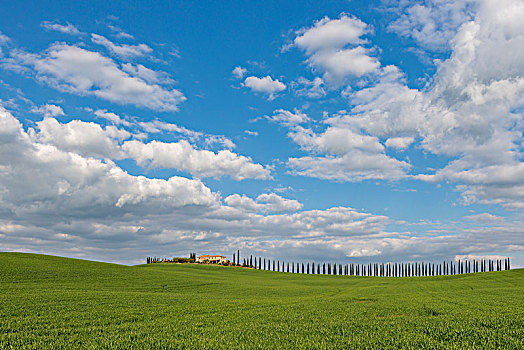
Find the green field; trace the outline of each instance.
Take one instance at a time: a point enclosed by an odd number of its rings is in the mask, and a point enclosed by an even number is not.
[[[399,278],[299,275],[230,267],[170,264],[152,264],[132,267],[33,254],[0,253],[0,348],[45,348],[198,349],[223,349],[246,348],[263,349],[286,348],[322,349],[337,348],[495,348],[524,349],[524,269],[453,276]]]

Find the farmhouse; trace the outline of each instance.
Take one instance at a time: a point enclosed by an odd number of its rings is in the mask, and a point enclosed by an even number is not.
[[[202,262],[207,261],[210,263],[222,263],[226,261],[226,257],[225,256],[215,255],[202,255],[197,257],[197,262],[201,263]]]

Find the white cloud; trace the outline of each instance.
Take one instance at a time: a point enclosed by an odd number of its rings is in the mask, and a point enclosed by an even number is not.
[[[406,171],[410,169],[411,164],[386,156],[385,154],[367,153],[358,150],[354,150],[341,156],[306,156],[298,158],[288,158],[287,165],[292,169],[291,174],[317,178],[329,180],[351,182],[357,182],[371,179],[388,180],[398,180],[406,177]]]
[[[183,135],[192,142],[201,141],[204,145],[208,147],[216,145],[219,145],[228,149],[232,149],[236,147],[233,141],[223,135],[212,135],[197,131],[191,130],[181,126],[171,123],[167,123],[156,119],[149,122],[139,122],[138,125],[145,131],[149,133],[171,132]]]
[[[193,131],[181,126],[171,123],[164,122],[157,119],[149,122],[139,122],[140,127],[145,131],[149,133],[159,133],[163,131],[173,132],[182,134],[187,136],[191,140],[195,140],[204,136],[202,132]]]
[[[58,31],[62,33],[73,35],[78,35],[82,34],[75,26],[70,23],[65,24],[67,25],[63,25],[56,23],[54,23],[49,21],[45,21],[41,23],[41,27],[42,27],[47,30],[51,30]]]
[[[81,155],[85,157],[93,157],[119,159],[123,158],[124,154],[119,147],[118,142],[129,138],[132,135],[127,131],[110,126],[103,128],[98,124],[90,122],[83,122],[78,120],[74,120],[66,124],[62,124],[53,118],[48,118],[36,123],[39,130],[33,137],[41,144],[55,145],[58,149],[67,152],[73,152]]]
[[[264,213],[279,212],[284,214],[255,214],[245,203],[238,208],[233,207],[238,196],[230,196],[226,201],[230,206],[221,205],[219,194],[214,193],[199,181],[175,176],[167,180],[129,175],[112,162],[82,156],[75,152],[68,152],[29,136],[18,121],[2,108],[0,114],[0,200],[5,213],[0,222],[4,249],[17,250],[23,247],[34,251],[81,256],[88,253],[90,258],[118,261],[134,260],[139,255],[162,254],[167,245],[173,255],[173,244],[182,251],[190,249],[225,251],[245,248],[245,242],[252,242],[262,249],[265,244],[276,244],[285,247],[307,244],[331,251],[336,236],[339,241],[352,237],[379,234],[387,221],[386,217],[359,212],[351,208],[341,207],[285,214],[303,208],[298,201],[283,198],[273,193],[257,196],[254,209]],[[78,123],[61,126],[52,132],[65,134],[78,127]],[[94,127],[86,122],[81,128]]]
[[[507,0],[494,4],[489,1],[480,1],[467,10],[474,10],[471,19],[458,27],[448,41],[451,54],[449,59],[436,62],[437,72],[422,90],[410,88],[407,84],[405,75],[395,66],[383,66],[374,73],[375,80],[363,88],[346,90],[343,94],[352,106],[349,112],[341,112],[323,120],[329,130],[349,130],[360,137],[350,136],[349,140],[372,140],[367,137],[387,139],[384,145],[402,150],[416,142],[415,148],[450,159],[448,165],[432,174],[419,174],[414,177],[426,181],[450,181],[456,184],[465,204],[478,203],[499,204],[511,209],[522,209],[524,205],[524,186],[522,170],[522,133],[524,129],[524,120],[522,112],[524,105],[524,42],[524,25],[520,19],[524,14],[524,5],[518,1]],[[299,174],[319,174],[324,177],[335,178],[334,174],[321,175],[321,167],[333,164],[342,169],[343,160],[334,156],[335,147],[348,150],[355,146],[341,138],[330,147],[322,138],[322,133],[314,133],[306,128],[290,134],[296,142],[311,146],[309,152],[331,152],[331,157],[305,157],[303,161],[291,158],[289,165],[297,167]],[[446,8],[454,8],[448,1],[433,4]],[[361,149],[371,159],[382,152],[365,151]],[[456,23],[461,22],[463,13],[460,6]],[[407,166],[396,163],[402,169],[407,170]],[[348,160],[352,160],[348,154],[343,156]],[[394,158],[389,164],[396,164]]]
[[[20,123],[4,109],[0,107],[0,201],[2,205],[0,228],[3,248],[7,250],[26,250],[118,262],[138,263],[137,259],[148,255],[169,256],[195,251],[211,251],[228,255],[239,248],[243,253],[272,258],[300,261],[321,261],[353,262],[419,260],[422,255],[427,262],[460,256],[485,256],[494,251],[503,256],[524,250],[520,242],[523,232],[522,218],[516,217],[489,227],[472,227],[466,222],[467,229],[436,223],[438,230],[429,236],[409,232],[388,232],[384,230],[390,219],[385,216],[375,215],[346,207],[301,211],[301,203],[269,193],[261,195],[255,199],[233,194],[224,200],[227,205],[223,205],[219,195],[213,192],[200,181],[176,176],[166,180],[129,175],[112,162],[89,158],[42,143],[24,132]],[[279,214],[271,214],[272,210],[284,212]]]
[[[402,10],[402,15],[388,26],[388,29],[404,37],[410,37],[419,45],[427,49],[440,51],[449,49],[449,41],[455,36],[457,29],[464,23],[471,20],[473,8],[475,7],[477,1],[467,0],[430,0],[423,3],[411,5],[407,8]]]
[[[259,135],[257,131],[248,130],[244,130],[244,133],[251,136],[257,136]]]
[[[469,261],[494,260],[504,260],[509,257],[501,255],[480,255],[468,254],[466,255],[456,255],[454,258],[455,261]]]
[[[129,58],[143,56],[148,54],[152,52],[152,49],[148,46],[144,44],[133,45],[121,44],[115,44],[106,38],[100,35],[95,34],[91,34],[91,39],[93,43],[103,46],[113,54],[120,57],[125,58]]]
[[[189,173],[197,177],[220,177],[228,174],[233,180],[256,179],[271,179],[270,168],[252,162],[251,158],[236,154],[228,150],[221,150],[216,153],[208,150],[198,150],[186,140],[170,143],[155,141],[148,143],[129,139],[138,137],[124,129],[111,125],[104,127],[96,123],[74,120],[64,124],[60,123],[54,118],[49,117],[36,123],[37,130],[29,129],[29,134],[32,140],[43,145],[51,145],[64,152],[72,152],[83,157],[90,157],[106,159],[117,159],[132,158],[141,166],[152,168],[172,168]],[[235,147],[230,140],[220,135],[208,135],[192,131],[173,124],[164,123],[156,120],[152,122],[137,124],[149,132],[158,132],[164,130],[175,131],[201,142],[208,146],[216,144]],[[118,124],[129,126],[135,125],[121,119],[116,114],[97,109],[94,114]]]
[[[403,150],[407,149],[414,141],[414,137],[391,137],[393,138],[388,138],[385,143],[386,147],[397,148],[395,149]]]
[[[264,93],[268,95],[268,99],[270,100],[274,99],[276,93],[280,92],[286,89],[286,85],[281,82],[277,79],[273,80],[270,76],[265,76],[267,77],[259,78],[254,76],[250,76],[245,79],[243,85],[253,90],[251,91]]]
[[[336,155],[342,155],[355,150],[359,150],[363,152],[374,153],[380,153],[384,152],[384,147],[379,141],[377,137],[360,134],[348,128],[343,128],[330,126],[321,134],[315,134],[312,130],[303,128],[297,128],[289,134],[292,139],[305,150]]]
[[[320,98],[325,96],[326,92],[324,88],[324,82],[321,77],[316,77],[311,81],[303,77],[299,77],[294,85],[295,90],[298,95],[305,96],[312,98]]]
[[[95,111],[94,110],[94,114],[99,117],[107,120],[116,125],[131,126],[130,122],[122,118],[116,114],[112,112],[108,112],[107,110],[100,109]]]
[[[504,221],[504,218],[499,216],[494,215],[489,213],[482,213],[478,214],[466,216],[465,217],[465,218],[483,223],[499,223]]]
[[[120,28],[112,25],[108,25],[108,27],[111,31],[115,33],[114,36],[116,36],[118,38],[130,39],[134,39],[133,35],[130,34],[125,32]]]
[[[293,127],[300,124],[310,121],[306,114],[302,113],[301,111],[295,110],[294,113],[290,111],[282,109],[278,109],[274,111],[272,116],[265,116],[268,120],[282,125],[288,127]]]
[[[348,77],[359,77],[377,71],[380,66],[378,59],[371,56],[372,51],[360,45],[367,43],[361,37],[370,31],[368,25],[358,19],[350,17],[346,15],[341,15],[340,19],[331,19],[326,17],[319,21],[315,22],[314,26],[309,28],[303,28],[297,32],[297,36],[294,40],[294,45],[304,51],[308,57],[307,62],[314,71],[318,70],[323,73],[323,80],[335,86],[340,86]]]
[[[52,117],[63,116],[65,115],[63,109],[59,106],[52,104],[47,104],[36,108],[38,107],[35,107],[31,110],[32,112],[41,114],[45,117]]]
[[[247,72],[247,69],[244,68],[240,66],[238,66],[233,69],[232,74],[238,79],[242,79]]]
[[[376,249],[359,248],[361,249],[355,249],[351,250],[347,256],[350,257],[368,257],[380,255],[382,253],[380,250]]]
[[[0,34],[0,46],[5,44],[10,41],[10,38],[2,33],[1,31]]]
[[[360,38],[370,30],[365,23],[358,19],[343,15],[338,19],[331,19],[325,16],[322,20],[315,22],[313,27],[307,29],[303,28],[297,32],[297,36],[294,40],[294,44],[298,47],[304,50],[309,54],[327,49],[340,48],[344,47],[348,44],[360,44],[364,41]]]
[[[224,175],[228,175],[235,180],[242,180],[250,178],[259,179],[271,179],[270,170],[259,164],[253,163],[250,158],[236,154],[228,150],[222,150],[216,153],[206,150],[196,150],[185,140],[172,143],[167,143],[156,141],[152,141],[146,144],[138,141],[127,141],[122,145],[122,149],[141,166],[147,166],[151,168],[173,168],[187,172],[199,178],[210,177],[219,177]]]
[[[406,172],[411,168],[410,164],[404,161],[400,161],[385,154],[385,148],[380,142],[378,137],[365,134],[339,122],[339,118],[328,118],[323,121],[327,126],[323,132],[318,133],[309,128],[298,125],[310,120],[306,115],[298,111],[292,112],[285,110],[275,110],[273,116],[266,118],[289,128],[288,136],[304,151],[309,152],[306,156],[289,158],[287,162],[291,174],[331,180],[352,182],[372,179],[395,180],[407,177]]]
[[[140,64],[134,65],[130,63],[123,63],[122,66],[122,70],[128,73],[132,76],[139,78],[146,82],[150,84],[172,84],[175,82],[167,73],[160,71],[155,71],[148,68]]]
[[[3,207],[10,210],[17,216],[29,218],[33,215],[43,216],[39,220],[45,221],[54,217],[90,217],[94,220],[98,217],[104,217],[108,215],[117,217],[138,206],[147,212],[170,210],[189,205],[202,205],[211,206],[217,203],[217,197],[199,181],[174,176],[168,180],[150,179],[140,176],[131,176],[109,161],[104,162],[93,158],[85,158],[78,154],[60,150],[55,146],[34,141],[23,131],[19,122],[4,109],[0,108],[0,158],[2,173],[0,184]],[[58,132],[72,132],[73,125],[65,125],[66,130],[58,130]],[[61,139],[67,143],[72,139]]]
[[[40,81],[62,91],[83,95],[93,95],[106,100],[120,104],[129,104],[161,111],[178,111],[178,105],[186,99],[179,90],[165,88],[157,84],[149,84],[141,78],[131,76],[120,69],[114,61],[98,53],[74,46],[58,43],[53,45],[41,55],[25,53],[18,51],[12,52],[13,59],[20,65],[32,68]]]
[[[284,198],[274,193],[267,194],[262,194],[257,197],[257,202],[263,203],[266,211],[271,212],[285,213],[286,212],[294,212],[302,209],[303,205],[296,200],[292,200]]]
[[[244,195],[234,194],[227,197],[224,200],[228,206],[250,212],[261,212],[282,213],[295,212],[302,209],[303,205],[296,200],[292,200],[284,198],[274,193],[270,193],[268,194],[261,194],[254,200],[251,198]]]
[[[250,212],[258,212],[264,210],[264,205],[257,202],[251,198],[245,195],[234,194],[225,198],[224,201],[228,206]]]
[[[342,50],[323,50],[316,53],[308,58],[308,63],[312,66],[324,72],[324,80],[334,82],[339,82],[349,76],[360,77],[364,75],[375,71],[380,67],[380,63],[376,57],[369,56],[370,50],[360,46],[355,48]]]

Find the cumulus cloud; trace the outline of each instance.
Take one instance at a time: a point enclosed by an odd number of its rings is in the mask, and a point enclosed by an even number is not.
[[[45,21],[41,23],[41,27],[42,27],[47,30],[59,31],[59,32],[72,35],[78,35],[82,34],[75,26],[70,23],[68,23],[65,25],[48,21]]]
[[[59,149],[68,152],[73,152],[86,157],[92,157],[118,159],[122,159],[125,155],[120,149],[118,142],[129,138],[131,134],[125,130],[110,126],[103,127],[96,123],[74,120],[63,125],[53,118],[47,118],[37,123],[38,133],[34,133],[33,138],[42,144],[53,145]]]
[[[406,8],[401,8],[402,14],[398,19],[388,25],[388,29],[398,34],[403,37],[409,37],[419,45],[426,49],[440,51],[449,49],[449,42],[455,35],[459,27],[464,23],[472,19],[472,14],[477,1],[470,0],[432,0],[417,4],[410,5]]]
[[[407,177],[406,172],[412,167],[409,163],[388,157],[384,154],[380,154],[366,153],[358,150],[354,150],[341,156],[307,156],[296,158],[289,158],[287,164],[291,169],[291,174],[317,178],[337,181],[352,182],[356,182],[373,179],[386,180],[397,180]]]
[[[299,201],[284,198],[274,193],[260,194],[255,200],[245,195],[234,194],[227,197],[224,200],[228,206],[250,212],[265,212],[280,213],[295,212],[302,209],[303,205]]]
[[[338,181],[356,182],[371,179],[395,180],[407,177],[407,172],[412,166],[408,163],[385,155],[385,148],[380,142],[378,137],[364,134],[350,125],[345,125],[339,122],[339,118],[328,118],[324,120],[325,130],[321,132],[316,132],[310,128],[304,127],[300,124],[310,120],[304,113],[298,111],[292,112],[280,109],[273,112],[273,116],[265,118],[289,128],[288,136],[304,151],[309,152],[306,156],[289,158],[287,162],[291,174]]]
[[[91,95],[120,104],[130,104],[155,110],[164,111],[178,111],[178,105],[186,99],[180,91],[163,87],[159,84],[149,83],[141,77],[132,76],[120,69],[114,61],[98,53],[81,48],[60,43],[55,43],[42,54],[32,54],[19,51],[12,51],[12,58],[18,65],[32,69],[36,75],[37,79],[44,83],[61,91],[82,95]]]
[[[304,51],[308,57],[307,62],[312,69],[323,73],[323,80],[328,82],[333,85],[337,86],[341,84],[349,77],[359,77],[374,72],[380,67],[380,63],[377,58],[372,56],[372,50],[361,46],[367,42],[361,37],[370,31],[369,26],[360,20],[346,15],[341,15],[340,19],[331,19],[326,17],[319,21],[315,22],[313,26],[309,28],[302,28],[296,32],[297,36],[294,40],[294,45]]]
[[[247,69],[244,68],[240,66],[238,66],[234,68],[232,72],[233,76],[237,78],[238,79],[242,79],[247,72]]]
[[[250,88],[252,91],[264,93],[268,95],[268,99],[271,100],[275,98],[275,94],[282,91],[286,89],[286,85],[281,82],[277,79],[273,80],[270,76],[265,76],[267,77],[260,78],[253,76],[249,76],[244,80],[243,86]]]
[[[483,223],[499,223],[504,221],[504,218],[499,216],[494,215],[489,213],[479,213],[481,214],[477,214],[466,216],[464,217],[466,218],[475,221]]]
[[[60,106],[52,104],[48,104],[38,107],[34,107],[31,111],[35,113],[38,113],[43,115],[46,117],[52,117],[63,116],[65,115],[63,110]]]
[[[524,93],[524,62],[521,58],[524,54],[524,28],[520,19],[524,14],[524,6],[518,1],[506,0],[495,5],[489,1],[478,1],[473,7],[455,6],[448,1],[431,2],[431,6],[443,6],[435,12],[457,11],[455,28],[442,29],[450,32],[444,36],[452,55],[448,59],[437,61],[437,72],[422,90],[409,87],[404,73],[396,66],[383,66],[374,71],[374,80],[363,86],[343,92],[352,109],[325,118],[326,134],[336,132],[348,137],[334,138],[331,147],[320,133],[307,129],[295,131],[289,135],[306,150],[327,153],[330,157],[310,155],[301,162],[291,158],[289,165],[298,168],[299,174],[320,173],[320,166],[332,163],[340,167],[342,162],[334,152],[335,146],[340,148],[338,155],[345,149],[349,152],[342,157],[351,159],[349,150],[353,147],[370,159],[384,156],[379,144],[382,139],[386,147],[404,150],[416,143],[415,148],[450,159],[446,166],[430,174],[418,174],[413,177],[426,181],[452,181],[463,196],[463,203],[499,204],[511,209],[520,209],[524,207],[522,164],[522,145]],[[394,178],[410,168],[394,158],[389,158],[388,164],[397,165]],[[374,137],[375,153],[353,142],[360,140],[371,142]],[[428,37],[420,41],[430,46],[432,41]],[[437,35],[443,24],[438,24],[433,35]],[[309,172],[306,165],[318,170]]]
[[[0,186],[2,190],[2,203],[12,214],[20,217],[33,215],[70,216],[104,217],[108,215],[124,215],[124,208],[131,208],[139,205],[142,210],[157,211],[168,210],[189,205],[212,205],[217,202],[217,197],[199,181],[174,176],[168,180],[150,179],[140,176],[131,176],[111,162],[85,157],[76,153],[60,150],[55,145],[40,143],[38,139],[34,141],[22,128],[19,122],[1,107],[0,112],[0,146],[2,179]],[[69,124],[66,129],[58,132],[71,132]],[[69,143],[66,135],[61,141]]]
[[[191,248],[212,249],[221,252],[239,247],[239,241],[256,242],[262,250],[264,244],[295,245],[302,238],[318,240],[322,237],[353,237],[380,233],[387,221],[386,217],[373,215],[344,207],[296,212],[303,207],[298,201],[284,198],[273,193],[259,195],[254,201],[238,195],[228,196],[225,201],[229,205],[222,205],[219,196],[199,181],[176,176],[167,180],[128,175],[113,162],[81,155],[75,151],[62,150],[58,147],[78,147],[66,138],[77,127],[90,128],[99,133],[105,131],[90,124],[67,124],[44,134],[61,133],[63,137],[55,145],[47,142],[44,136],[35,138],[24,131],[20,123],[8,111],[0,108],[0,199],[3,208],[0,226],[4,249],[30,249],[37,251],[80,256],[116,261],[133,261],[137,255],[147,255],[153,248],[159,255],[165,245],[183,250]],[[323,249],[329,249],[334,239],[327,239]],[[47,123],[57,126],[46,119],[41,129],[48,127]],[[253,210],[248,207],[254,202]]]
[[[270,170],[259,164],[253,163],[250,158],[236,154],[228,150],[222,150],[216,153],[206,150],[196,150],[185,140],[172,143],[168,143],[156,141],[152,141],[148,143],[133,140],[124,142],[122,148],[130,158],[135,159],[138,165],[153,168],[173,168],[187,172],[199,178],[210,177],[219,177],[224,175],[228,175],[235,180],[243,180],[248,178],[261,179],[271,179]]]
[[[100,109],[95,111],[94,110],[94,114],[99,117],[107,120],[116,125],[131,126],[130,122],[122,118],[118,115],[112,112],[108,112],[107,110]]]
[[[468,255],[484,256],[493,251],[513,253],[524,249],[520,241],[523,226],[521,218],[498,222],[489,227],[462,227],[438,225],[438,232],[428,236],[407,231],[390,233],[385,229],[390,221],[388,217],[364,212],[348,207],[335,207],[322,210],[304,210],[298,201],[284,198],[273,193],[265,193],[253,199],[246,196],[233,194],[222,201],[219,194],[213,192],[199,180],[175,176],[165,180],[130,175],[111,161],[82,156],[75,152],[62,150],[54,145],[41,142],[24,131],[19,121],[4,109],[0,107],[0,201],[2,205],[0,220],[0,232],[3,249],[8,250],[41,252],[118,262],[139,263],[145,255],[172,256],[190,251],[213,252],[228,255],[238,249],[245,253],[272,258],[305,261],[356,262],[418,260],[432,261]]]
[[[314,26],[310,28],[304,28],[297,31],[297,36],[294,40],[294,44],[305,51],[309,54],[325,49],[341,48],[349,44],[360,44],[364,41],[360,38],[369,31],[367,24],[356,18],[353,18],[343,14],[339,19],[332,19],[325,17],[319,21],[315,22]]]
[[[385,143],[386,147],[397,148],[395,149],[403,150],[407,149],[414,141],[414,137],[408,137],[396,137],[388,138]]]
[[[115,44],[108,39],[100,35],[96,34],[91,34],[91,39],[93,43],[103,46],[114,55],[124,58],[129,58],[143,56],[148,54],[152,52],[152,49],[148,46],[144,44],[133,45],[121,44]]]

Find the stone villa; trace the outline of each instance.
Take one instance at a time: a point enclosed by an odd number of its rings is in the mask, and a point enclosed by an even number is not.
[[[226,257],[225,256],[215,255],[200,255],[202,256],[198,256],[196,261],[200,263],[206,261],[206,260],[210,263],[222,263],[226,261]]]

